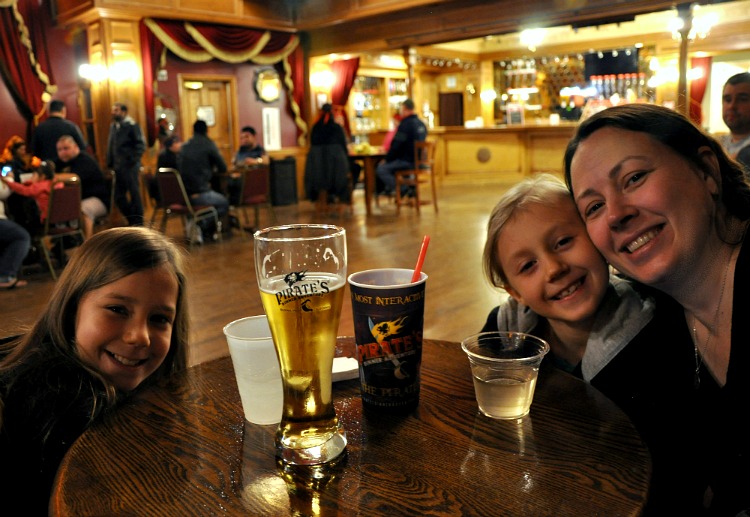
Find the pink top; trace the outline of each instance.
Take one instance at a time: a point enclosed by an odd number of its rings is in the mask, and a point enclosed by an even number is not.
[[[35,182],[22,184],[15,182],[10,182],[6,183],[11,190],[21,195],[34,198],[39,208],[41,222],[46,219],[49,202],[52,180],[41,180]],[[63,183],[57,183],[54,188],[58,189],[63,187]]]

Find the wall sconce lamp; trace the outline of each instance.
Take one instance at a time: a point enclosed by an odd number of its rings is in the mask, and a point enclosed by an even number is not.
[[[311,74],[310,79],[310,83],[314,90],[319,91],[323,90],[324,91],[330,90],[333,85],[334,81],[333,71],[326,69],[319,69]]]
[[[120,61],[109,67],[99,64],[94,65],[90,64],[83,64],[79,66],[78,74],[80,78],[93,82],[100,82],[109,79],[116,82],[123,82],[135,78],[139,76],[139,71],[134,61]]]
[[[81,64],[79,67],[78,72],[80,78],[93,82],[98,82],[102,81],[106,79],[108,75],[106,67],[102,65]]]

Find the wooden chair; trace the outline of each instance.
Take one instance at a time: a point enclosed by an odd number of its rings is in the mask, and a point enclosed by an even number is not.
[[[62,182],[54,182],[50,195],[46,218],[42,230],[35,238],[37,247],[41,249],[45,260],[53,279],[58,279],[49,252],[57,241],[59,245],[60,266],[64,266],[65,258],[65,249],[66,237],[75,239],[76,246],[80,245],[84,239],[81,221],[81,187],[80,180],[75,176]]]
[[[147,225],[148,227],[153,228],[158,211],[165,209],[164,208],[160,201],[158,193],[158,184],[154,192],[152,185],[154,185],[155,179],[155,174],[151,168],[142,167],[140,171],[141,185],[141,191],[143,199],[143,204],[144,208],[149,207],[151,208],[151,216]]]
[[[241,181],[239,203],[230,208],[230,211],[241,209],[245,225],[250,226],[250,220],[247,211],[248,208],[253,208],[254,212],[254,229],[260,229],[260,218],[259,214],[261,206],[265,208],[269,214],[272,223],[276,223],[276,216],[272,204],[270,192],[270,169],[268,165],[259,165],[261,166],[243,167],[239,169]],[[246,237],[245,232],[241,231],[243,237]]]
[[[111,227],[113,223],[112,219],[112,215],[115,205],[116,171],[109,169],[103,172],[103,174],[109,194],[109,208],[105,216],[97,217],[94,223],[95,227],[105,225]]]
[[[425,141],[423,142],[415,142],[415,168],[411,170],[402,170],[395,173],[396,184],[395,195],[396,210],[398,215],[401,205],[409,205],[413,203],[418,214],[422,205],[432,204],[436,213],[438,212],[436,188],[434,173],[434,166],[435,144],[432,142]],[[423,199],[421,186],[429,184],[431,189],[431,198],[427,200]],[[412,187],[414,198],[406,197],[402,196],[402,187]]]
[[[179,171],[171,168],[159,168],[155,176],[160,196],[160,205],[153,210],[161,210],[162,214],[160,229],[165,234],[168,218],[175,216],[180,216],[184,227],[187,231],[189,220],[193,223],[188,242],[191,246],[198,241],[199,230],[198,222],[209,218],[214,219],[219,237],[221,239],[221,224],[216,207],[209,205],[193,205],[186,191]]]

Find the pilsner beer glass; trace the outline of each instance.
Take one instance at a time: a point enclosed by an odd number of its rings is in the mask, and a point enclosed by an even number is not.
[[[275,436],[276,455],[286,465],[316,465],[332,461],[345,450],[346,434],[336,415],[332,399],[332,367],[347,275],[347,257],[345,229],[331,225],[317,224],[301,224],[267,228],[255,233],[255,267],[262,301],[269,323],[280,365],[284,393],[282,418]]]

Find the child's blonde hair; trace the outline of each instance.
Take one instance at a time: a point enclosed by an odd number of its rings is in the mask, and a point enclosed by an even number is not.
[[[483,264],[485,273],[491,284],[496,287],[502,288],[506,286],[507,280],[499,259],[498,240],[501,232],[507,223],[517,211],[523,210],[532,205],[553,206],[564,200],[572,203],[571,195],[563,181],[550,173],[542,173],[521,181],[510,188],[502,197],[494,208],[488,221],[487,236],[483,254]]]

